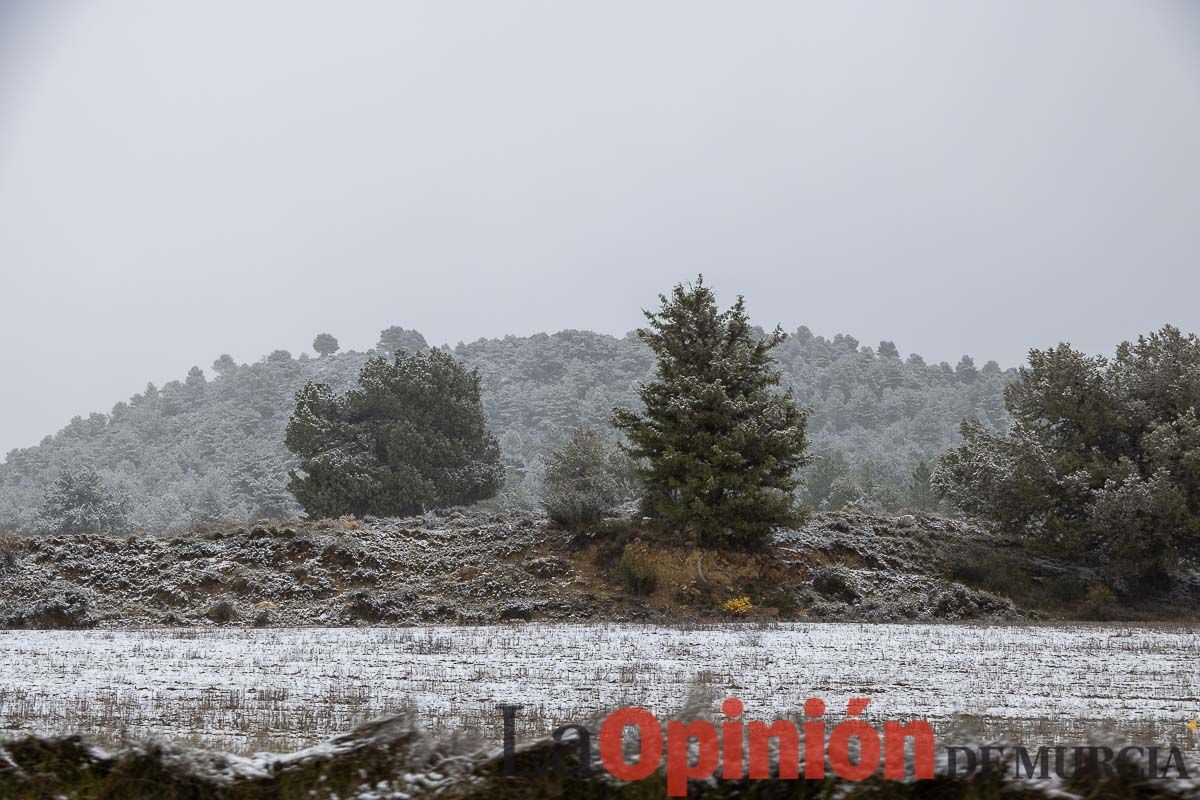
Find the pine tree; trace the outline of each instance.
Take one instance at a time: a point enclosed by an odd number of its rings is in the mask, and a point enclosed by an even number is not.
[[[1005,434],[988,430],[978,420],[964,419],[961,428],[962,444],[942,456],[933,477],[934,488],[962,510],[989,518],[1013,530],[1055,546],[1065,555],[1103,567],[1113,588],[1129,594],[1162,590],[1180,558],[1200,555],[1200,339],[1169,325],[1134,342],[1121,343],[1112,360],[1076,351],[1067,343],[1029,353],[1029,363],[1005,389],[1005,406],[1014,422]]]
[[[58,533],[92,533],[116,531],[125,525],[128,502],[125,496],[106,487],[96,470],[88,466],[73,469],[67,468],[60,471],[58,476],[45,493],[38,519],[38,527],[44,531]]]
[[[964,354],[955,368],[955,377],[959,382],[967,384],[973,384],[978,378],[978,372],[972,357]]]
[[[229,354],[223,354],[213,362],[212,367],[217,374],[222,375],[229,373],[235,370],[237,365]]]
[[[645,509],[675,527],[696,533],[704,546],[759,547],[771,529],[796,521],[795,471],[804,464],[806,413],[795,405],[791,392],[772,391],[781,381],[770,351],[786,338],[781,328],[761,338],[753,333],[741,296],[730,309],[720,313],[713,293],[700,277],[694,285],[676,285],[670,298],[662,295],[660,312],[645,312],[650,327],[637,332],[657,357],[657,379],[638,389],[645,408],[643,415],[626,409],[614,409],[614,424],[628,435],[630,454],[646,461],[641,473],[646,491],[643,501]]]
[[[295,410],[287,426],[285,445],[302,459],[303,476],[291,471],[289,489],[312,518],[348,514],[402,517],[432,508],[471,503],[494,495],[504,477],[498,442],[488,430],[481,400],[479,376],[442,350],[397,355],[392,362],[379,357],[368,358],[360,373],[358,386],[339,396],[326,384],[309,383],[297,394]]]
[[[421,333],[414,329],[406,329],[400,326],[392,326],[381,331],[376,348],[386,355],[390,356],[400,351],[409,352],[417,352],[429,349],[429,345]]]
[[[321,356],[331,355],[339,350],[340,346],[337,339],[329,333],[320,333],[315,338],[313,342],[313,349]]]
[[[936,500],[932,485],[932,471],[926,461],[921,459],[913,469],[910,476],[909,493],[909,503],[914,510],[924,511],[932,508]]]

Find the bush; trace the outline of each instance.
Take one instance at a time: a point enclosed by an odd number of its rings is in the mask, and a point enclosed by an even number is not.
[[[963,584],[1013,598],[1024,598],[1032,590],[1033,582],[1027,571],[1027,567],[1006,553],[979,546],[974,546],[961,551],[951,557],[947,571],[948,577]]]
[[[211,607],[205,616],[210,620],[219,625],[224,625],[229,623],[236,619],[238,615],[232,602],[228,600],[221,600]]]
[[[658,576],[655,568],[644,551],[627,546],[616,568],[616,575],[627,592],[638,597],[646,597],[653,593],[658,587]]]
[[[1079,618],[1088,620],[1101,621],[1112,620],[1121,616],[1121,610],[1115,593],[1109,587],[1097,584],[1088,588],[1085,599],[1079,608]]]
[[[1100,538],[1106,559],[1104,571],[1115,586],[1130,587],[1144,591],[1155,588],[1165,588],[1169,583],[1169,567],[1176,559],[1171,533],[1187,525],[1187,510],[1184,497],[1174,485],[1165,469],[1155,473],[1149,480],[1142,478],[1130,464],[1121,478],[1110,478],[1103,488],[1094,492],[1095,500],[1088,506],[1092,531]]]
[[[547,456],[546,463],[544,507],[551,520],[567,527],[576,527],[597,522],[615,507],[623,497],[620,462],[625,457],[617,449],[606,444],[596,432],[584,427],[575,430],[565,445]]]
[[[1050,579],[1045,584],[1047,593],[1051,600],[1058,604],[1068,604],[1072,605],[1080,602],[1087,594],[1087,585],[1080,577],[1073,575],[1061,575]]]
[[[4,627],[36,629],[81,629],[94,627],[97,621],[92,612],[91,593],[66,585],[45,600],[38,601],[27,607],[15,610],[5,616],[0,616],[0,622]]]
[[[854,585],[854,580],[850,570],[838,564],[819,568],[813,572],[812,579],[813,588],[823,596],[837,599],[849,603],[858,599],[860,595]]]
[[[731,615],[741,617],[746,616],[754,608],[751,602],[747,596],[742,596],[727,600],[721,605],[722,610]]]

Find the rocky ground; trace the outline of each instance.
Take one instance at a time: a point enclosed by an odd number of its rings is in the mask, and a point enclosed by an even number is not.
[[[535,515],[486,513],[467,508],[403,519],[332,520],[231,527],[172,535],[0,537],[0,627],[123,627],[145,625],[316,625],[482,623],[510,620],[679,622],[728,618],[897,621],[1035,618],[1042,615],[1094,617],[1115,613],[1114,597],[1096,591],[1097,577],[1028,551],[978,525],[932,516],[883,517],[854,512],[817,514],[799,529],[780,532],[766,553],[718,553],[654,531],[634,518],[610,521],[590,530],[568,534]],[[1193,609],[1200,589],[1194,576],[1182,576],[1165,602],[1168,608]]]

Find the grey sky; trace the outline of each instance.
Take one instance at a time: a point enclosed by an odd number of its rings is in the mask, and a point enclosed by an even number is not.
[[[419,328],[434,343],[575,327],[623,334],[661,290],[702,270],[725,301],[742,292],[757,323],[895,341],[902,351],[953,361],[964,352],[1014,365],[1028,348],[1066,339],[1095,353],[1166,322],[1200,330],[1200,4],[1189,2],[760,2],[431,3],[108,2],[37,4],[8,0],[0,21],[0,452],[34,443],[76,414],[107,409],[152,381],[161,384],[225,352],[247,362],[275,349],[306,350],[315,333],[328,329],[348,348],[366,349],[389,323]]]

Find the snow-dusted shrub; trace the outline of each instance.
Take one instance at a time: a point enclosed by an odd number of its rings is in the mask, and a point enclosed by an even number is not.
[[[853,574],[845,567],[838,565],[833,565],[815,569],[812,575],[812,587],[823,596],[840,600],[849,603],[859,598],[859,591],[855,588]]]
[[[0,627],[40,629],[73,629],[93,627],[98,622],[92,611],[92,593],[67,584],[44,599],[30,603],[30,605],[10,610],[6,616],[0,616]]]
[[[224,625],[236,619],[238,615],[235,607],[231,601],[227,600],[220,600],[210,608],[206,615],[208,619],[217,624]]]
[[[559,524],[570,527],[594,523],[613,510],[622,498],[622,486],[618,474],[618,462],[622,455],[615,447],[608,445],[593,429],[577,428],[563,447],[550,453],[546,458],[544,507],[550,519]]]

